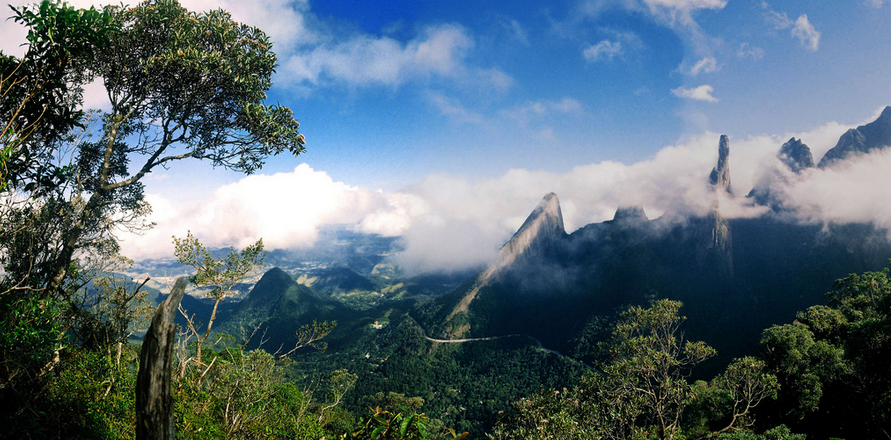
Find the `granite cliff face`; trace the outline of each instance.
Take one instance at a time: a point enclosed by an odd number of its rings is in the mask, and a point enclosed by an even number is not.
[[[700,243],[697,258],[700,265],[705,265],[709,261],[715,261],[720,262],[718,270],[732,276],[733,272],[732,243],[730,228],[727,221],[720,215],[718,204],[720,200],[716,198],[714,207],[702,221],[703,229],[699,229]],[[730,143],[727,135],[721,135],[719,142],[719,156],[717,165],[710,173],[709,182],[714,188],[716,192],[723,192],[732,196],[729,156],[730,152]]]
[[[883,111],[878,119],[871,123],[849,130],[841,136],[836,146],[829,150],[820,161],[819,168],[824,168],[855,155],[868,153],[874,150],[891,146],[891,106],[887,106]]]
[[[523,254],[527,255],[544,252],[557,240],[562,238],[566,235],[562,213],[557,195],[553,193],[549,193],[543,198],[514,235],[500,250],[496,262],[491,270],[495,271],[510,264]]]
[[[634,224],[639,224],[648,220],[648,219],[643,208],[639,206],[620,206],[615,213],[612,222],[625,225]]]
[[[717,165],[711,172],[709,178],[709,182],[718,189],[722,189],[728,192],[731,192],[729,157],[730,149],[728,135],[721,135],[719,142],[719,156]]]
[[[800,173],[804,169],[812,168],[815,166],[810,148],[799,139],[792,138],[782,145],[777,156],[779,160],[787,166],[791,170],[796,173]]]
[[[770,170],[764,174],[747,195],[756,205],[769,207],[773,212],[780,212],[786,210],[784,199],[785,186],[790,182],[787,173],[777,170]],[[801,174],[806,170],[814,168],[815,166],[810,148],[799,139],[792,138],[782,145],[776,157],[783,165],[795,174]]]
[[[539,203],[516,233],[512,237],[500,250],[494,262],[488,266],[484,272],[475,279],[471,288],[461,299],[448,316],[449,319],[461,312],[466,312],[470,304],[482,288],[489,284],[500,271],[513,265],[519,260],[540,257],[553,250],[557,243],[566,236],[562,212],[557,195],[549,192]],[[449,333],[452,337],[461,337],[469,328],[452,329]]]

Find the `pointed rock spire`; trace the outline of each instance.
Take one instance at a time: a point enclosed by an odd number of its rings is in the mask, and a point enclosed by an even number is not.
[[[557,195],[549,192],[539,203],[513,237],[500,250],[499,260],[512,255],[518,255],[524,253],[532,247],[540,247],[544,242],[564,236],[565,230],[562,213]]]
[[[487,284],[499,271],[515,262],[522,256],[529,256],[543,253],[554,247],[558,240],[566,236],[562,213],[557,195],[553,193],[549,193],[543,198],[518,230],[506,244],[502,246],[494,263],[490,264],[485,271],[478,276],[470,290],[449,314],[447,319],[451,319],[455,314],[466,311],[480,289]],[[464,330],[452,333],[452,336],[462,335]]]
[[[728,192],[731,192],[730,185],[730,176],[729,155],[730,151],[728,135],[721,135],[719,143],[719,156],[717,165],[711,172],[709,179],[710,184],[716,187],[716,189],[722,189]]]

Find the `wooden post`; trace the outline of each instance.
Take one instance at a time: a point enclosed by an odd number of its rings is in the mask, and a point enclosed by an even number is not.
[[[157,309],[144,339],[139,359],[140,363],[136,383],[136,440],[175,440],[175,426],[173,402],[171,391],[172,368],[174,361],[173,349],[175,344],[176,331],[175,316],[184,294],[187,278],[179,278],[168,296]]]

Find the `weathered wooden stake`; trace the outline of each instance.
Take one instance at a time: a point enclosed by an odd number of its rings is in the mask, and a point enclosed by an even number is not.
[[[176,331],[175,316],[183,296],[187,282],[186,278],[179,278],[168,296],[157,309],[144,339],[139,359],[140,363],[136,383],[136,440],[175,440],[175,426],[173,402],[171,391],[172,368],[174,360],[173,350],[175,343]]]

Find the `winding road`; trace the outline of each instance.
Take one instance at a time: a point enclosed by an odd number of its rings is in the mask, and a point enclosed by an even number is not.
[[[606,375],[606,373],[582,361],[565,355],[555,350],[544,347],[540,340],[528,334],[513,334],[487,337],[455,339],[438,339],[429,337],[426,333],[425,329],[410,315],[406,313],[406,316],[421,330],[423,337],[429,341],[439,343],[462,343],[480,341],[488,341],[514,337],[526,337],[531,339],[536,342],[538,350],[539,349],[573,361],[578,363],[588,369],[602,375]]]

